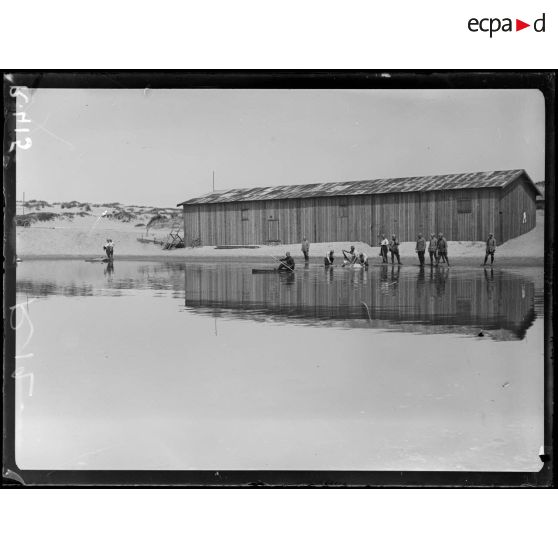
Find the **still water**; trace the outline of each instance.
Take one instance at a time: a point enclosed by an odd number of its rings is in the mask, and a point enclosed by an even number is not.
[[[543,442],[543,269],[492,270],[459,268],[377,267],[362,271],[314,266],[298,269],[295,274],[252,274],[254,264],[230,263],[185,264],[118,261],[113,265],[66,261],[24,261],[17,268],[17,349],[19,370],[16,392],[16,461],[21,469],[270,469],[538,471],[542,466],[537,454]]]

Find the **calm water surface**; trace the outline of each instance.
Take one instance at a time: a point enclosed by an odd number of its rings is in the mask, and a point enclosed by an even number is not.
[[[17,268],[18,336],[19,376],[16,393],[16,460],[21,469],[298,469],[538,471],[542,465],[537,455],[543,442],[543,268],[508,271],[458,268],[378,267],[363,271],[311,266],[292,274],[252,274],[253,264],[230,263],[182,264],[117,261],[111,269],[107,264],[67,261],[24,261]]]

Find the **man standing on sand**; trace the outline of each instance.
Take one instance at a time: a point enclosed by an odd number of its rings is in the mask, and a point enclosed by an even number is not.
[[[439,233],[437,244],[438,255],[437,262],[439,263],[440,260],[447,263],[448,267],[450,266],[447,254],[448,251],[447,242],[443,235],[443,233]]]
[[[489,255],[491,259],[491,267],[494,262],[494,257],[496,245],[496,241],[493,233],[490,233],[486,242],[486,252],[484,261],[483,266],[486,266]]]
[[[394,261],[394,257],[396,257],[399,265],[401,264],[400,260],[399,249],[399,242],[397,239],[395,234],[393,234],[391,239],[389,243],[389,249],[391,253],[391,262],[393,265]]]
[[[382,263],[388,263],[388,248],[389,242],[385,235],[382,235],[382,239],[380,243],[380,254],[382,258]]]
[[[435,259],[437,264],[437,239],[435,234],[431,233],[428,250],[429,250],[430,262],[431,268],[434,264]]]
[[[309,243],[306,237],[304,237],[301,246],[301,250],[304,256],[305,262],[309,262]]]
[[[426,241],[423,237],[421,233],[419,233],[418,236],[416,244],[416,251],[418,255],[420,266],[423,267],[424,265],[425,260],[424,256],[426,248]]]

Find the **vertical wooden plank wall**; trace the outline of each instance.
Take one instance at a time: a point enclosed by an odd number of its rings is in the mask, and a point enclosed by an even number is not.
[[[536,195],[532,188],[531,189],[522,176],[519,179],[505,189],[502,193],[500,204],[502,215],[502,237],[501,242],[514,238],[529,231],[535,227],[536,223]],[[526,223],[523,222],[523,211],[526,215]]]
[[[194,241],[200,237],[200,224],[199,220],[200,208],[196,206],[183,206],[184,236],[186,246],[190,246]]]
[[[499,243],[525,233],[535,227],[536,217],[535,193],[524,178],[520,178],[502,192],[495,188],[447,190],[339,197],[324,197],[211,204],[184,206],[184,226],[186,245],[200,237],[203,245],[250,244],[262,244],[276,239],[285,244],[297,244],[305,236],[312,242],[363,242],[377,246],[381,234],[396,234],[401,242],[414,241],[420,231],[427,239],[431,233],[443,233],[447,240],[484,241],[490,232],[494,232]],[[471,213],[457,213],[458,199],[470,199]],[[278,238],[269,239],[270,230],[275,230],[277,224],[270,228],[269,219],[278,220]],[[341,205],[346,205],[346,218],[341,213]],[[521,223],[523,210],[527,217],[526,223]],[[247,218],[242,220],[243,208]]]

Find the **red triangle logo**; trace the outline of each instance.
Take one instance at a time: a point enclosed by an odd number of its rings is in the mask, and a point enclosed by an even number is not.
[[[530,27],[530,24],[523,22],[522,20],[516,19],[516,31],[519,31],[528,27]]]

